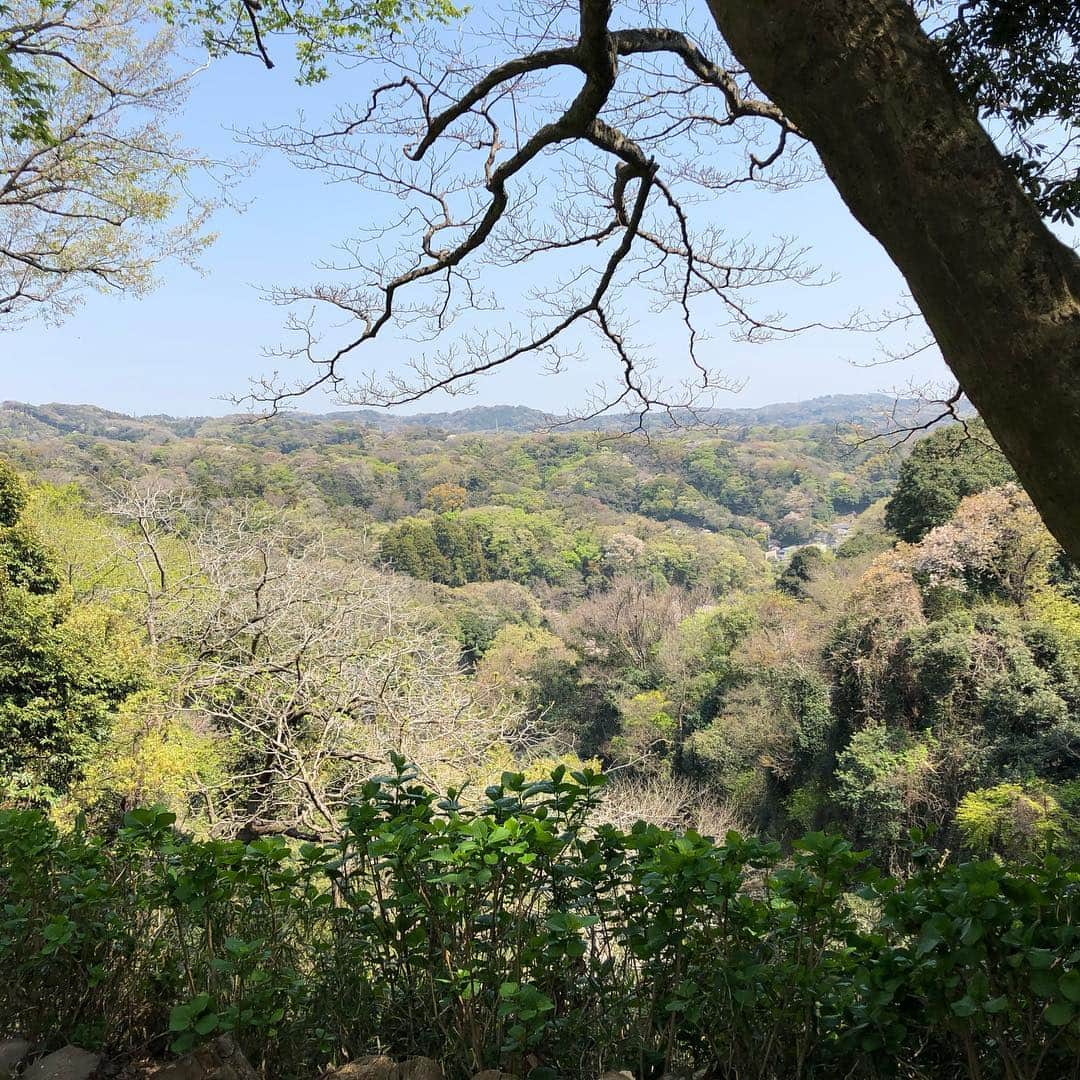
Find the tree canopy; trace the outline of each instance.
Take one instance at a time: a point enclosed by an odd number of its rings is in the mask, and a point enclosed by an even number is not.
[[[985,426],[977,422],[964,427],[947,427],[918,442],[901,467],[896,487],[886,507],[885,524],[904,540],[914,542],[921,540],[931,529],[948,521],[954,514],[962,498],[1015,479],[1015,474],[986,431]]]
[[[1077,154],[1080,116],[1080,69],[1077,52],[1080,41],[1080,13],[1070,0],[1025,0],[1024,4],[1003,0],[981,0],[957,5],[938,1],[931,7],[944,18],[938,32],[945,56],[963,93],[987,122],[1004,125],[1010,136],[1005,146],[1006,158],[1041,211],[1053,219],[1071,223],[1080,209],[1080,158]]]
[[[51,3],[20,0],[0,8],[0,279],[0,329],[36,315],[58,322],[88,290],[142,293],[154,283],[155,267],[167,260],[193,261],[211,240],[207,219],[219,197],[225,170],[182,144],[169,127],[184,102],[192,73],[179,67],[172,31],[147,25],[145,6],[130,0]]]

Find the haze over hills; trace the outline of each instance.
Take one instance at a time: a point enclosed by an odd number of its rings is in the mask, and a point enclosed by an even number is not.
[[[220,434],[250,423],[252,418],[242,414],[220,417],[176,417],[165,414],[132,416],[91,405],[52,403],[37,405],[10,401],[0,403],[0,436],[30,439],[72,434],[123,440],[159,440],[213,433]],[[272,423],[281,426],[372,428],[385,431],[413,429],[444,432],[449,434],[493,432],[522,433],[547,430],[558,424],[562,429],[617,431],[637,426],[637,415],[614,414],[587,421],[562,422],[561,418],[524,405],[474,406],[454,411],[401,414],[368,409],[321,414],[290,412],[275,418]],[[806,424],[854,424],[876,428],[894,424],[923,423],[939,410],[918,398],[898,398],[884,394],[839,394],[750,408],[704,409],[695,414],[674,415],[677,423],[712,425],[725,428],[767,425],[797,427]],[[651,431],[672,427],[673,419],[662,413],[646,418]]]

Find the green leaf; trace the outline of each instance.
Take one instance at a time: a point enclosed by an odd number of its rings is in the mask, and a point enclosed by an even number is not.
[[[978,942],[984,935],[984,928],[981,922],[973,920],[968,920],[965,925],[961,940],[964,945],[972,945]]]
[[[919,957],[923,956],[932,951],[936,946],[942,942],[943,938],[940,932],[936,926],[932,924],[928,924],[924,929],[920,937],[916,952]]]
[[[1080,1003],[1080,970],[1074,969],[1061,976],[1058,984],[1061,994],[1069,1001],[1075,1003]]]
[[[1058,1027],[1063,1026],[1069,1023],[1075,1014],[1075,1010],[1069,1002],[1055,1002],[1048,1006],[1044,1014],[1047,1023]]]
[[[1049,998],[1055,996],[1058,988],[1057,981],[1051,971],[1043,970],[1035,970],[1031,976],[1030,983],[1033,993],[1040,997]]]
[[[209,1013],[200,1017],[193,1026],[193,1030],[199,1035],[206,1035],[215,1030],[218,1024],[218,1016],[214,1013]]]
[[[169,1022],[169,1030],[178,1032],[188,1030],[191,1024],[191,1018],[186,1006],[178,1005],[171,1010]]]

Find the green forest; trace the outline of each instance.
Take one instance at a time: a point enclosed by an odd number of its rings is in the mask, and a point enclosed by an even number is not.
[[[0,0],[0,937],[0,1080],[1080,1080],[1080,4],[1065,0]]]
[[[1025,1076],[1076,1060],[1069,1028],[1079,996],[1063,949],[1076,949],[1065,869],[1080,853],[1080,574],[1051,537],[980,421],[954,422],[903,446],[817,422],[666,432],[644,440],[600,432],[448,433],[423,425],[392,431],[302,416],[264,423],[127,420],[85,410],[3,410],[3,845],[7,861],[4,1013],[38,1037],[60,1029],[105,1046],[164,1036],[177,1053],[223,1030],[251,1047],[274,1040],[274,1073],[380,1044],[469,1065],[569,1075],[618,1063],[645,1070],[762,1061],[778,1077],[806,1067],[877,1076],[876,1055],[915,1053],[925,1076],[959,1068],[953,1018],[966,1019],[967,1054],[992,1065],[1002,1054],[1000,1025]],[[1031,918],[1031,937],[980,948],[993,924]],[[933,993],[943,1014],[908,1025],[904,1000]],[[717,1042],[716,1015],[733,1024]]]

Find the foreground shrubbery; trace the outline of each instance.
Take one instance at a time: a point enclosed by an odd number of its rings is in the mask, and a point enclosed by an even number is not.
[[[224,1030],[233,1030],[250,1056],[275,1076],[309,1075],[327,1061],[379,1048],[436,1055],[453,1075],[496,1063],[534,1077],[595,1076],[603,1066],[629,1067],[642,1076],[697,1069],[721,1076],[1066,1077],[1080,1073],[1080,869],[1049,858],[1037,866],[920,864],[931,852],[913,851],[915,871],[904,883],[881,877],[841,838],[811,833],[784,859],[778,847],[730,834],[723,844],[639,824],[629,832],[588,826],[602,780],[587,771],[528,785],[508,774],[478,809],[432,794],[399,759],[393,775],[369,784],[349,815],[342,841],[326,846],[266,837],[250,842],[187,842],[162,810],[136,811],[114,836],[61,835],[36,811],[0,813],[1,1015],[11,1034],[178,1051]]]

